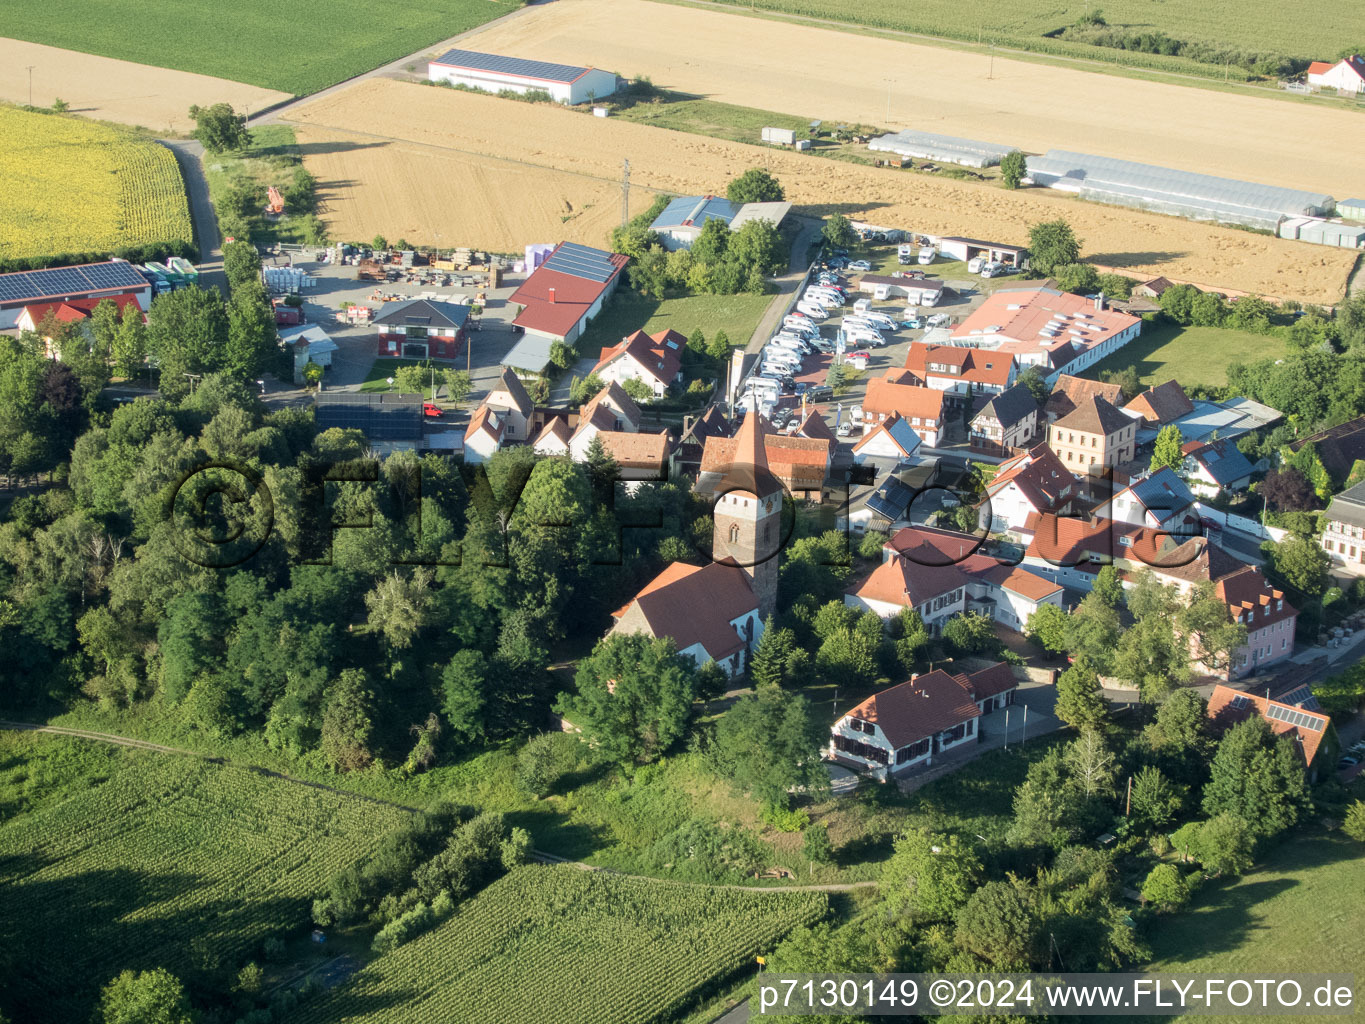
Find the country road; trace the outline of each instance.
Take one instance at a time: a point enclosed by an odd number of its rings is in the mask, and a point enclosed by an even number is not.
[[[81,739],[162,753],[192,756],[217,764],[233,765],[268,777],[418,814],[419,808],[303,779],[278,771],[232,761],[227,758],[110,733],[10,720],[0,720],[0,731],[34,732]],[[751,886],[735,884],[717,884],[678,882],[674,884],[762,893],[800,891],[844,892],[878,885],[875,881],[805,885]],[[651,876],[632,874],[568,859],[538,850],[531,850],[532,858],[544,864],[561,864],[587,871],[598,871],[662,883],[672,881]]]
[[[202,164],[204,148],[197,140],[157,139],[160,144],[170,149],[175,156],[186,186],[196,243],[200,257],[197,263],[201,275],[200,286],[216,285],[226,296],[226,280],[222,270],[222,254],[220,233]]]

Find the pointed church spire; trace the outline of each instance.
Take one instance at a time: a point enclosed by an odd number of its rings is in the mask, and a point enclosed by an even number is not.
[[[760,498],[779,492],[782,487],[771,471],[766,454],[765,438],[767,431],[764,420],[758,412],[751,410],[746,416],[735,436],[735,445],[731,464],[724,477],[724,481],[730,489],[747,491]]]

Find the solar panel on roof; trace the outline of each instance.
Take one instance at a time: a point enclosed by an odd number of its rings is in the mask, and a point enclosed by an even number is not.
[[[1301,728],[1306,728],[1312,731],[1321,731],[1323,726],[1321,718],[1309,715],[1295,709],[1281,706],[1277,704],[1270,704],[1267,710],[1267,716]]]
[[[142,276],[130,263],[110,262],[81,267],[51,268],[0,275],[0,301],[12,301],[22,299],[40,300],[115,288],[130,287],[141,288],[147,285]]]
[[[554,254],[542,264],[544,268],[598,283],[604,283],[611,279],[617,271],[616,266],[611,262],[609,253],[574,243],[567,243],[562,244]]]
[[[529,77],[561,82],[570,82],[581,76],[587,69],[583,67],[573,66],[459,49],[452,49],[435,60],[437,64],[485,71],[521,77]]]

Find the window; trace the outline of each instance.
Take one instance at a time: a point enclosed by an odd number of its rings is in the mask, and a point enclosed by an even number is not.
[[[732,544],[737,543],[739,539],[740,531],[738,524],[731,524],[729,532],[729,540]]]
[[[847,737],[837,735],[832,738],[835,749],[854,756],[886,766],[889,762],[889,756],[886,750],[877,746],[869,745]]]
[[[911,745],[904,747],[897,751],[896,761],[898,765],[914,760],[929,753],[931,742],[929,738],[924,738]]]

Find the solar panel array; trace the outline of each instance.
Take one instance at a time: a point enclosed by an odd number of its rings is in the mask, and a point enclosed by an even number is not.
[[[1319,732],[1324,728],[1324,719],[1320,716],[1307,714],[1296,709],[1282,706],[1277,704],[1269,704],[1266,714],[1270,717],[1297,727],[1309,729],[1310,731]]]
[[[422,399],[420,395],[370,395],[355,393],[336,393],[317,396],[315,409],[317,426],[323,430],[333,428],[360,429],[370,441],[399,441],[420,439],[422,432]]]
[[[893,522],[903,518],[913,496],[913,491],[900,482],[892,480],[886,483],[867,499],[866,506],[876,514]]]
[[[566,241],[543,263],[542,267],[582,279],[604,284],[615,275],[618,269],[610,259],[611,254],[605,251]]]
[[[124,262],[107,262],[75,267],[56,268],[0,274],[0,302],[32,299],[42,300],[118,288],[144,288],[148,282],[132,264]]]
[[[1320,711],[1321,707],[1308,685],[1302,685],[1276,698],[1278,702],[1299,707],[1307,711]]]
[[[561,82],[570,82],[581,76],[587,69],[582,67],[559,64],[458,49],[451,49],[436,60],[437,64],[484,71],[521,77],[528,77]]]

